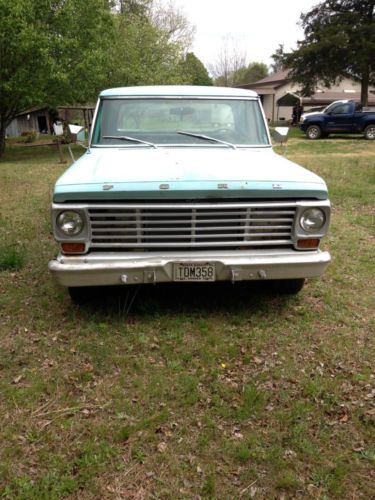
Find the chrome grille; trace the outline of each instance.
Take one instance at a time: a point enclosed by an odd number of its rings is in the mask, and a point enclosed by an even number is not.
[[[91,228],[91,248],[125,249],[140,248],[144,249],[177,248],[220,248],[266,246],[286,246],[292,244],[291,235],[296,207],[295,202],[261,203],[221,203],[119,204],[89,205],[88,210]]]

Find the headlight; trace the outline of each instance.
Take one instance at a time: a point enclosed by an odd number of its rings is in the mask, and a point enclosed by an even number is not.
[[[300,225],[305,231],[310,233],[317,232],[322,229],[326,221],[326,217],[324,212],[318,208],[310,208],[305,210],[302,214],[300,218]]]
[[[73,211],[67,211],[60,213],[57,219],[57,226],[60,230],[62,232],[68,236],[73,236],[77,235],[82,231],[83,225],[83,220],[81,216],[77,212]]]

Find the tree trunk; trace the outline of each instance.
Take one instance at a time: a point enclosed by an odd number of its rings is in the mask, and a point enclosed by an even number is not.
[[[2,156],[5,150],[5,139],[7,123],[0,118],[0,157]]]
[[[367,67],[364,71],[362,75],[361,86],[361,105],[363,106],[367,106],[368,104],[368,99],[369,79],[369,68]]]

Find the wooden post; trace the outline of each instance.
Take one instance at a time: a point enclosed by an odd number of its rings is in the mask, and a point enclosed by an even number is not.
[[[56,136],[56,142],[59,155],[60,160],[59,163],[60,164],[66,164],[67,162],[64,158],[62,149],[61,145],[60,138],[59,136]]]
[[[63,125],[60,121],[56,121],[53,125],[53,127],[56,137],[56,143],[60,159],[59,163],[61,164],[65,164],[67,160],[64,160],[61,144],[60,139],[63,135]]]
[[[88,128],[88,122],[86,113],[86,109],[84,108],[82,109],[84,118],[85,130],[88,130],[89,126]]]

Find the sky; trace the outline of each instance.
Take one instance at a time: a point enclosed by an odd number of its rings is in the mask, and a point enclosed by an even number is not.
[[[296,47],[296,41],[303,38],[303,29],[297,25],[301,12],[307,12],[321,0],[180,0],[172,0],[175,7],[182,10],[190,23],[196,27],[195,39],[192,50],[195,54],[207,67],[215,61],[223,44],[223,37],[228,35],[236,40],[238,50],[246,52],[248,62],[263,62],[269,66],[272,62],[271,56],[280,44],[284,44],[284,49],[288,50]],[[162,0],[166,5],[171,0]]]

